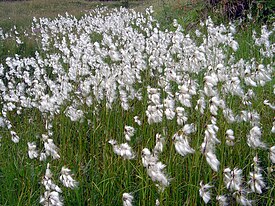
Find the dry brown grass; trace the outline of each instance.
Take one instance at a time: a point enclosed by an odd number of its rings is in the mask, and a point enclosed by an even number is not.
[[[67,12],[78,17],[82,15],[89,10],[93,9],[97,5],[101,3],[98,1],[92,1],[94,2],[83,0],[31,0],[27,1],[4,1],[0,2],[0,26],[7,29],[11,27],[11,25],[16,25],[24,27],[31,23],[33,17],[45,17],[54,18],[59,14],[63,15]]]
[[[96,5],[107,5],[112,7],[117,6],[122,6],[121,1],[110,1],[72,0],[28,0],[22,1],[19,0],[15,1],[0,1],[0,25],[4,30],[8,30],[14,25],[25,28],[31,24],[33,17],[45,17],[52,18],[57,17],[58,14],[63,15],[67,12],[77,17],[79,17],[86,13],[90,10],[96,7]],[[130,0],[130,8],[133,8],[138,11],[144,11],[145,7],[153,6],[156,12],[161,13],[163,9],[164,4],[171,6],[175,9],[185,9],[185,5],[187,6],[195,0]]]

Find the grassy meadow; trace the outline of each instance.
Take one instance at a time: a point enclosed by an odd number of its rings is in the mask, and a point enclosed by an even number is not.
[[[27,1],[0,2],[0,197],[0,205],[57,205],[121,205],[125,206],[138,205],[260,205],[271,206],[275,205],[275,72],[274,64],[275,40],[275,24],[264,25],[251,18],[230,22],[207,10],[203,1],[130,1],[129,9],[121,7],[121,2],[106,2],[75,0],[56,1],[52,0],[31,0]]]

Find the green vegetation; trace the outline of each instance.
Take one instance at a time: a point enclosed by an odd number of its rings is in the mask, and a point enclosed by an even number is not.
[[[107,2],[76,0],[31,0],[27,1],[0,2],[0,26],[10,37],[4,38],[0,35],[0,145],[0,205],[39,205],[47,191],[59,191],[55,188],[47,188],[46,180],[50,180],[60,187],[64,205],[123,205],[123,193],[132,193],[134,205],[157,205],[156,200],[162,205],[203,205],[206,200],[200,197],[201,182],[210,184],[211,198],[208,205],[219,205],[216,197],[226,194],[229,205],[274,205],[275,189],[275,147],[275,122],[274,118],[275,92],[274,48],[275,32],[271,16],[267,20],[259,21],[263,13],[257,12],[250,20],[246,18],[235,27],[230,27],[228,19],[219,10],[219,15],[203,1],[170,0],[148,1],[123,1]],[[157,24],[148,13],[141,17],[136,16],[123,10],[97,10],[94,15],[87,14],[102,3],[113,9],[123,5],[145,13],[144,9],[152,4],[154,11],[153,15],[160,25],[158,31]],[[158,133],[163,139],[163,151],[156,152],[157,161],[150,160],[148,166],[144,166],[144,148],[148,148],[153,154]],[[71,169],[73,178],[80,183],[71,190],[59,181],[62,166]],[[114,148],[127,142],[136,157],[119,155]],[[176,144],[180,137],[190,144],[191,149],[184,156],[177,151]],[[242,169],[242,179],[225,183],[228,175],[233,173],[234,168]],[[126,126],[132,126],[136,132],[128,141],[126,137]],[[157,162],[167,165],[160,170],[157,179],[153,173]],[[260,175],[264,181],[261,186],[254,178],[254,184],[248,183],[252,176]],[[169,186],[158,180],[159,176],[168,181]],[[37,156],[30,159],[30,152],[38,151]],[[48,153],[45,161],[40,161],[43,152]],[[158,112],[157,118],[162,117],[157,122],[151,115]],[[234,130],[234,138],[229,136],[229,129]],[[50,143],[51,138],[56,146],[44,146]],[[47,176],[47,163],[52,174]],[[232,112],[234,121],[225,111]],[[149,106],[156,107],[150,114]],[[43,16],[50,19],[39,22]],[[29,143],[35,143],[35,148],[30,147]],[[214,25],[207,16],[213,17]],[[20,140],[15,144],[17,134]],[[55,160],[56,151],[60,157]],[[192,129],[184,129],[184,124]],[[254,44],[257,37],[260,43]],[[185,117],[189,120],[177,120]],[[34,16],[38,20],[32,22]],[[227,174],[228,167],[232,170]]]

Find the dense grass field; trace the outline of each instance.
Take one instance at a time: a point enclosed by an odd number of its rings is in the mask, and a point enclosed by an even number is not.
[[[55,1],[35,1],[13,2],[0,2],[0,108],[0,205],[150,205],[275,205],[275,71],[274,64],[275,42],[275,24],[261,25],[249,18],[221,24],[218,20],[202,15],[198,20],[203,3],[196,1],[195,10],[186,7],[190,13],[181,16],[174,20],[171,10],[179,11],[180,1],[168,2],[156,1],[153,7],[145,8],[135,2],[129,5],[136,10],[117,7],[117,2],[108,7],[94,5],[98,2],[80,1],[68,1],[66,8]],[[146,7],[148,2],[142,2]]]

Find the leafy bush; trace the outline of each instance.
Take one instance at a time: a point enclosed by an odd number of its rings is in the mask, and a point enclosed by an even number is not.
[[[272,20],[274,23],[275,3],[273,0],[257,0],[259,1],[254,1],[252,4],[252,15],[263,21],[263,22],[272,23]]]
[[[262,0],[258,1],[254,0],[210,0],[206,3],[214,10],[212,11],[217,11],[222,15],[226,16],[229,20],[233,20],[242,17],[247,17],[248,14],[260,21],[266,22],[270,22],[274,20],[275,2],[272,0]]]

